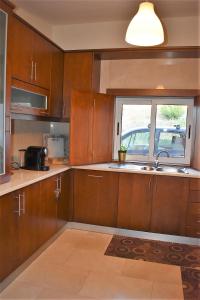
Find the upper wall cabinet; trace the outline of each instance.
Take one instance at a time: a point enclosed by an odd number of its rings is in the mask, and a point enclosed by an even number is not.
[[[17,18],[13,17],[11,22],[10,33],[12,36],[11,46],[12,50],[11,56],[12,70],[12,77],[16,79],[36,85],[46,89],[50,89],[51,59],[51,47],[50,43],[43,38],[26,25],[19,20]]]
[[[65,53],[64,60],[64,73],[63,96],[63,117],[70,117],[70,101],[71,93],[73,89],[81,91],[94,92],[99,92],[100,76],[100,59],[93,52],[89,52],[73,52]]]
[[[70,122],[70,146],[69,161],[71,165],[79,165],[93,163],[97,163],[110,162],[112,159],[113,133],[113,122],[114,102],[114,98],[110,95],[88,92],[73,91],[71,97]]]
[[[64,55],[63,51],[44,38],[27,24],[22,21],[15,16],[12,16],[9,28],[10,43],[9,45],[11,62],[12,82],[12,107],[11,105],[12,112],[16,113],[55,117],[62,117],[62,106],[63,102],[62,98],[63,88],[63,75]]]

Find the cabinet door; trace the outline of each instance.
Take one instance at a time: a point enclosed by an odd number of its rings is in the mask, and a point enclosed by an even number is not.
[[[153,198],[152,208],[151,227],[151,231],[160,233],[171,234],[183,235],[185,230],[186,218],[187,203],[189,186],[189,180],[186,178],[180,177],[160,176],[156,176],[155,181],[154,193]]]
[[[57,226],[59,230],[62,226],[64,226],[67,220],[68,214],[68,205],[70,193],[70,174],[69,172],[65,172],[58,176],[59,180],[60,190],[60,196],[57,201]]]
[[[113,134],[113,124],[114,104],[114,100],[113,96],[108,95],[104,94],[94,94],[94,99],[93,122],[93,133],[92,144],[93,152],[92,150],[93,158],[93,163],[110,162],[112,159]]]
[[[33,78],[33,32],[30,28],[15,17],[11,17],[9,31],[9,35],[11,35],[13,39],[10,39],[10,48],[13,50],[10,50],[11,55],[12,75],[13,78],[21,80],[25,82],[32,82]]]
[[[100,225],[109,226],[116,226],[117,203],[118,185],[118,173],[95,171],[75,170],[74,177],[74,220],[78,222]]]
[[[92,93],[84,92],[73,91],[71,97],[71,103],[70,126],[70,139],[69,160],[71,165],[78,165],[90,163],[92,162],[92,139],[91,141],[92,133],[92,125],[93,103],[93,97]]]
[[[63,74],[64,60],[64,56],[63,51],[62,51],[56,47],[52,46],[52,58],[51,79],[50,100],[49,106],[50,110],[50,116],[55,117],[62,117],[63,109]]]
[[[117,223],[118,227],[137,230],[149,231],[150,227],[151,206],[152,200],[153,176],[141,174],[142,175],[135,174],[121,173],[119,176],[119,189],[118,210],[118,214]]]
[[[18,208],[18,204],[17,199],[14,198],[12,194],[8,194],[0,197],[0,281],[2,280],[19,265],[20,261],[18,244],[19,226],[19,217],[17,213]]]
[[[19,229],[19,242],[20,258],[22,262],[26,259],[41,245],[40,236],[40,231],[42,228],[41,207],[40,190],[40,183],[36,183],[29,186],[20,191],[15,192],[20,195],[21,205],[21,209],[22,209],[20,218]]]
[[[52,51],[51,44],[41,36],[34,32],[33,34],[34,52],[34,72],[33,83],[43,88],[50,89],[51,71],[52,55]]]
[[[56,188],[57,188],[56,183],[56,176],[54,176],[40,182],[40,189],[41,209],[41,217],[42,221],[40,233],[40,237],[41,243],[43,243],[51,237],[57,230],[57,204],[55,192]]]
[[[70,103],[71,91],[75,89],[75,90],[86,91],[90,92],[94,91],[99,92],[100,74],[100,60],[95,56],[93,52],[87,52],[73,53],[65,53],[64,60],[64,83],[63,87],[64,109],[64,117],[69,117],[70,113]]]

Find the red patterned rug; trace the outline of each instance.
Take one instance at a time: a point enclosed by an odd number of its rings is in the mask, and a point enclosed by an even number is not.
[[[105,255],[125,258],[159,263],[180,266],[181,268],[184,296],[185,300],[200,300],[200,247],[191,245],[159,241],[136,238],[120,236],[114,235],[107,249],[106,250]]]

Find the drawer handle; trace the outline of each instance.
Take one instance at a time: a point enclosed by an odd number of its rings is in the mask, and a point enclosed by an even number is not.
[[[199,219],[195,222],[200,223],[200,219]]]
[[[103,178],[103,176],[92,175],[88,175],[88,177],[97,178]]]

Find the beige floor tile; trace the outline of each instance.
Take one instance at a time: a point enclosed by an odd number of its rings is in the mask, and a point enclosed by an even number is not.
[[[0,298],[1,299],[21,299],[19,300],[26,299],[34,299],[38,297],[42,290],[42,286],[40,285],[28,284],[27,282],[23,282],[16,281],[11,284],[1,293]]]
[[[55,246],[56,247],[62,245],[62,247],[65,243],[70,244],[70,245],[79,249],[92,250],[97,250],[105,252],[106,249],[112,238],[112,235],[105,234],[92,232],[76,230],[66,230],[57,240]]]
[[[48,248],[35,260],[33,264],[37,265],[38,264],[42,266],[43,265],[47,264],[49,265],[50,263],[55,265],[57,265],[55,264],[62,265],[66,262],[68,258],[75,250],[75,249],[72,245],[65,243],[63,245],[55,246],[51,246]]]
[[[65,267],[58,267],[58,265],[51,265],[47,266],[40,267],[39,265],[33,267],[26,271],[15,280],[20,281],[26,282],[30,284],[40,285],[42,288],[46,288],[53,287],[56,289],[65,289],[69,295],[77,293],[80,289],[88,276],[89,272],[85,270],[79,270],[69,266]]]
[[[83,249],[75,251],[71,256],[70,255],[67,261],[67,266],[70,266],[78,270],[80,268],[84,270],[100,272],[113,272],[113,274],[121,274],[124,265],[125,259],[108,256],[106,256],[98,251],[92,250],[81,250]]]
[[[182,300],[184,299],[182,285],[180,284],[175,284],[163,283],[155,282],[153,285],[152,296],[152,300],[154,299],[175,300]]]
[[[113,273],[109,273],[105,274],[92,272],[87,279],[83,287],[80,292],[80,295],[84,296],[93,297],[99,299],[143,299],[148,300],[146,299],[151,299],[152,287],[152,282],[150,281],[138,279],[129,278],[129,277],[113,275]]]
[[[127,259],[125,262],[122,272],[122,276],[123,275],[135,278],[139,278],[154,281],[170,283],[177,284],[181,284],[182,280],[181,281],[181,276],[180,267],[171,265],[155,263],[137,260],[131,260]]]

